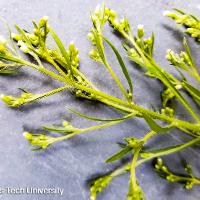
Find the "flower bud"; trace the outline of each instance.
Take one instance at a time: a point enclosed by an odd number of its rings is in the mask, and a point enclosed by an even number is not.
[[[0,36],[0,43],[4,45],[6,45],[8,43],[6,39],[1,35]]]
[[[141,38],[144,36],[144,26],[141,24],[140,23],[137,27],[138,31],[138,37]]]
[[[48,16],[44,16],[44,17],[40,19],[39,26],[40,27],[41,27],[45,26],[48,20]]]
[[[33,138],[32,134],[28,132],[24,132],[23,135],[27,140],[31,140]]]
[[[179,84],[174,87],[178,90],[182,89],[182,85]]]
[[[110,10],[109,14],[110,12],[110,17],[114,18],[115,16],[116,18],[116,12],[114,10]]]
[[[75,48],[74,42],[72,40],[69,45],[69,48],[70,52],[74,52]]]
[[[21,40],[23,38],[19,35],[14,33],[11,33],[11,38],[17,41]]]
[[[158,158],[157,160],[157,164],[160,166],[164,165],[163,164],[163,162],[161,158]]]
[[[5,54],[6,52],[6,48],[4,46],[0,44],[0,54]]]

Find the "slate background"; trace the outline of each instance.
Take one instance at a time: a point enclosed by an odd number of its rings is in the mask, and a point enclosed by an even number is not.
[[[89,115],[107,118],[118,117],[118,113],[103,105],[91,102],[78,100],[66,91],[36,103],[17,109],[8,109],[0,100],[0,187],[59,187],[64,188],[64,196],[14,195],[0,195],[0,199],[7,200],[17,199],[24,200],[52,200],[56,199],[75,200],[89,200],[89,189],[87,185],[87,180],[101,173],[108,172],[121,163],[108,165],[103,162],[106,158],[119,149],[115,142],[121,141],[123,137],[132,135],[141,136],[149,130],[144,122],[136,119],[128,121],[112,127],[78,136],[55,145],[44,152],[32,152],[30,147],[22,136],[23,131],[28,130],[35,131],[44,124],[59,124],[62,118],[68,120],[78,127],[86,127],[95,123],[82,119],[70,113],[65,107],[75,108],[79,111]],[[47,15],[52,26],[67,45],[72,39],[80,50],[81,63],[80,68],[98,87],[117,96],[121,96],[111,78],[107,77],[107,73],[104,68],[88,59],[87,54],[91,48],[86,36],[91,26],[88,14],[102,1],[90,0],[81,1],[77,0],[39,0],[24,0],[20,1],[14,0],[0,0],[1,15],[11,26],[17,24],[31,31],[31,20],[39,20],[42,16]],[[138,24],[144,24],[148,36],[153,30],[156,36],[155,45],[155,59],[164,66],[168,65],[164,58],[166,49],[171,48],[177,50],[182,49],[182,34],[172,21],[162,16],[163,11],[176,7],[186,10],[199,15],[200,4],[199,0],[153,0],[149,1],[143,0],[134,0],[113,1],[105,1],[106,5],[110,6],[121,15],[125,14],[128,17],[134,32]],[[195,200],[200,199],[199,187],[196,187],[190,191],[185,191],[180,184],[170,184],[157,176],[149,162],[143,165],[137,169],[138,179],[149,200]],[[15,95],[20,93],[17,88],[21,87],[36,93],[47,91],[61,85],[47,77],[24,67],[21,73],[7,77],[0,76],[0,93]],[[159,92],[163,89],[158,82],[142,76],[141,70],[124,58],[133,79],[135,98],[138,104],[148,107],[155,106],[161,108]],[[199,148],[193,147],[166,158],[172,168],[184,172],[179,165],[185,157],[194,167],[194,171],[200,177]],[[120,200],[125,199],[128,183],[128,175],[124,175],[113,180],[109,188],[99,195],[98,199],[107,200]],[[177,130],[172,133],[155,139],[147,146],[159,147],[180,143],[188,138],[179,135]],[[118,38],[111,33],[111,29],[107,26],[105,33],[123,53],[123,51]],[[112,63],[117,74],[121,73],[113,54],[108,48],[109,62]],[[200,48],[190,39],[190,43],[195,58],[198,58]],[[184,110],[180,105],[176,104],[179,117],[187,117]],[[0,23],[1,34],[6,35],[5,27]],[[174,71],[168,66],[168,71]],[[50,45],[54,46],[51,40]]]

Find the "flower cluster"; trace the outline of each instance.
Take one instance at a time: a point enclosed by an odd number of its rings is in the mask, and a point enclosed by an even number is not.
[[[180,54],[175,53],[170,49],[167,50],[166,58],[170,63],[171,65],[182,68],[182,69],[187,70],[191,67],[192,63],[190,59],[190,58],[186,52],[182,51],[181,50]]]
[[[187,189],[192,189],[192,188],[194,184],[198,184],[200,181],[200,180],[196,178],[193,174],[193,172],[191,166],[189,164],[185,163],[185,168],[184,168],[188,175],[189,176],[185,175],[186,176],[177,175],[171,172],[168,167],[164,165],[163,160],[161,158],[157,158],[157,160],[155,166],[156,171],[158,172],[160,176],[166,179],[167,181],[172,182],[179,182],[184,183],[184,187]]]
[[[54,142],[55,142],[56,139],[52,137],[47,136],[43,134],[34,134],[27,132],[25,132],[24,135],[24,137],[28,140],[30,144],[36,147],[38,147],[34,150],[45,149]]]
[[[49,32],[48,19],[48,17],[44,16],[46,17],[41,18],[38,24],[38,25],[34,22],[33,21],[34,28],[33,33],[29,33],[28,31],[25,31],[20,28],[17,25],[16,27],[19,33],[20,34],[12,33],[11,36],[15,41],[17,41],[17,45],[19,46],[21,51],[25,53],[30,53],[28,54],[34,53],[38,55],[43,58],[46,58],[45,52],[46,50],[46,46],[45,44],[47,36]]]
[[[20,97],[8,96],[2,94],[1,97],[1,98],[4,102],[5,104],[6,102],[7,106],[12,107],[17,107],[22,105],[26,103],[28,102],[26,101],[31,101],[29,100],[35,97],[35,95],[34,94],[26,92],[25,92],[23,93],[22,93]]]
[[[130,200],[144,200],[146,199],[142,190],[138,183],[136,184],[136,188],[135,186],[133,189],[132,184],[130,180],[129,187],[129,191],[127,195],[127,198],[125,199]]]
[[[178,24],[181,24],[185,26],[186,27],[186,31],[185,32],[187,33],[197,40],[199,43],[200,41],[200,22],[197,18],[190,14],[188,14],[184,12],[177,9],[174,10],[178,12],[178,14],[174,12],[166,11],[164,12],[164,16],[170,17],[172,19]]]
[[[125,33],[123,32],[128,33],[130,33],[131,32],[130,27],[129,21],[125,17],[120,20],[118,19],[115,11],[113,10],[109,10],[109,21],[111,26],[117,31],[123,35]]]
[[[144,34],[145,34],[143,25],[139,24],[141,25],[138,25],[137,34],[134,38],[136,44],[140,49],[142,51],[150,58],[154,57],[153,56],[154,44],[154,34],[151,35],[153,36],[146,38],[144,38]],[[135,62],[140,65],[140,66],[145,65],[144,59],[141,57],[141,53],[137,51],[139,50],[138,49],[131,47],[127,46],[129,45],[124,44],[124,48],[125,48],[128,54],[129,59]]]
[[[112,178],[112,176],[111,175],[108,175],[101,177],[94,181],[93,184],[90,189],[90,200],[96,200],[97,193],[99,193],[106,187],[107,187]]]

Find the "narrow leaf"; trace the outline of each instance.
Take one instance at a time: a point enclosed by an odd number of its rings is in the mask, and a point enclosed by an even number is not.
[[[18,72],[18,70],[16,69],[1,69],[0,72],[0,74],[12,74]]]
[[[72,109],[68,108],[71,112],[77,115],[90,120],[95,121],[103,121],[101,122],[105,121],[103,122],[117,121],[121,121],[127,119],[128,119],[135,116],[137,113],[138,112],[134,112],[132,113],[127,115],[120,118],[110,119],[104,119],[92,117],[85,115],[79,112]]]
[[[67,55],[67,52],[63,44],[58,36],[53,30],[54,29],[50,29],[50,32],[59,49],[62,55],[68,64],[68,65],[70,68],[69,69],[71,70],[71,66],[69,65],[70,61]]]
[[[126,67],[121,56],[120,55],[118,51],[115,47],[109,40],[104,37],[105,38],[103,38],[106,43],[111,47],[117,58],[118,62],[120,65],[124,75],[129,85],[130,91],[131,93],[133,90],[132,82]]]
[[[151,150],[151,151],[146,152],[144,151],[140,153],[140,156],[143,158],[148,158],[152,157],[150,158],[159,157],[165,155],[171,154],[186,148],[191,146],[200,142],[200,137],[197,138],[189,141],[189,142],[178,145],[173,146],[162,149]]]
[[[187,54],[188,55],[193,67],[196,68],[194,63],[190,49],[187,42],[187,40],[184,36],[183,44]]]
[[[126,147],[116,153],[110,157],[105,161],[107,163],[115,161],[121,158],[132,150],[132,148],[128,146],[126,146]]]
[[[143,114],[145,120],[148,124],[151,129],[157,133],[161,133],[166,132],[173,128],[173,126],[171,125],[163,127],[162,127],[155,122],[152,118],[145,114]]]
[[[187,82],[185,80],[183,86],[196,100],[200,101],[200,90],[199,90]]]

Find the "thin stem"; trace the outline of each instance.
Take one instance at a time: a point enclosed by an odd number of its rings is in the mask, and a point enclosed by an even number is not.
[[[200,143],[200,137],[198,138],[197,138],[188,142],[185,144],[179,146],[178,148],[174,149],[171,151],[168,149],[164,151],[156,153],[155,153],[151,156],[147,158],[142,159],[136,162],[136,166],[134,167],[137,167],[146,162],[157,157],[158,157],[171,154],[182,150],[193,145],[198,143],[199,141]],[[127,164],[122,167],[118,169],[117,170],[117,174],[118,172],[119,170],[119,174],[122,174],[126,172],[126,171],[130,171],[130,163]]]
[[[17,58],[15,58],[15,62],[17,62],[23,65],[26,65],[38,70],[39,71],[55,79],[65,83],[77,89],[83,90],[87,92],[98,96],[97,97],[99,98],[96,98],[102,102],[122,110],[126,112],[132,113],[133,111],[137,111],[141,113],[142,114],[146,114],[155,119],[158,119],[169,123],[173,123],[174,126],[178,128],[181,127],[191,131],[200,132],[200,124],[193,124],[189,122],[183,120],[175,119],[177,118],[172,118],[162,114],[146,109],[135,104],[131,104],[120,99],[109,95],[99,90],[98,90],[81,85],[69,79],[65,79],[65,78],[53,72],[34,64],[24,60]]]
[[[139,154],[142,147],[142,145],[138,145],[140,146],[134,151],[133,159],[131,165],[130,172],[131,176],[130,174],[130,179],[132,184],[133,190],[134,191],[137,186],[136,171],[135,172],[138,156],[139,158]]]
[[[145,158],[148,154],[150,155],[146,158],[142,159],[137,162],[137,166],[138,166],[143,163],[154,158],[162,156],[167,155],[180,151],[197,143],[200,142],[200,137],[197,138],[192,140],[186,143],[173,148],[172,146],[172,148],[168,148],[163,150],[162,149],[156,153],[154,152],[145,152],[146,156],[145,154]],[[144,154],[143,152],[141,155]]]
[[[67,85],[62,87],[61,87],[51,91],[47,92],[43,94],[36,95],[32,98],[25,101],[27,102],[24,102],[24,104],[34,102],[32,101],[38,100],[45,97],[58,93],[66,89],[69,89],[71,87]]]
[[[71,134],[68,134],[68,135],[56,138],[55,142],[56,140],[56,142],[59,141],[65,140],[70,138],[73,137],[73,136],[78,134],[87,132],[92,131],[98,129],[104,128],[110,126],[111,126],[118,123],[122,121],[122,120],[120,121],[114,121],[99,125],[86,128],[82,129],[79,129]]]

